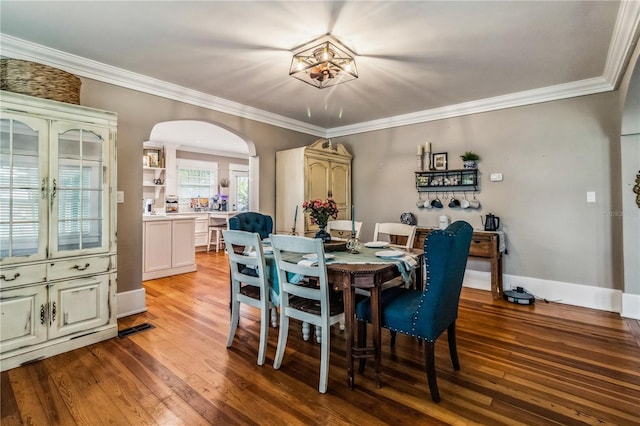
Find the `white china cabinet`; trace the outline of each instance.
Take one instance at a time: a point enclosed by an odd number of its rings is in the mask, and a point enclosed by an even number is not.
[[[278,233],[290,233],[293,227],[294,221],[297,212],[295,223],[296,233],[300,235],[313,236],[317,230],[317,226],[311,225],[308,215],[304,214],[301,205],[305,200],[320,199],[325,199],[330,196],[334,199],[339,210],[338,219],[351,219],[351,168],[352,156],[341,144],[333,145],[328,139],[320,139],[308,146],[276,152],[276,229]]]
[[[117,267],[115,194],[116,186],[116,136],[117,114],[3,91],[0,95],[0,332],[0,368],[4,370],[116,336],[116,275]]]

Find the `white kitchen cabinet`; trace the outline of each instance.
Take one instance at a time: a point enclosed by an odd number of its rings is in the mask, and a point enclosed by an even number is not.
[[[143,280],[147,280],[184,273],[196,271],[195,254],[195,218],[191,217],[152,216],[144,218],[143,253]]]
[[[0,97],[0,302],[2,312],[2,335],[0,339],[1,369],[5,370],[27,362],[97,342],[117,335],[116,310],[115,306],[117,261],[115,196],[116,192],[116,114],[84,107],[2,91]]]
[[[296,222],[296,233],[300,235],[313,236],[317,230],[317,226],[311,224],[308,215],[304,214],[301,205],[305,200],[333,198],[339,210],[338,219],[351,219],[351,168],[352,156],[341,144],[333,145],[326,139],[320,139],[309,146],[276,152],[276,222],[275,226],[278,233],[290,233],[292,229],[297,205],[298,216]]]
[[[195,221],[195,245],[197,249],[206,249],[208,241],[209,231],[209,214],[197,214]]]

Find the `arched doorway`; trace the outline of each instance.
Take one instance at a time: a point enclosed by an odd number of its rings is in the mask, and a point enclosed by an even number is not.
[[[228,179],[237,175],[237,160],[246,160],[248,168],[248,209],[257,211],[259,205],[258,192],[259,161],[256,155],[254,142],[221,124],[197,120],[174,120],[158,123],[153,127],[150,134],[149,143],[166,147],[167,194],[176,194],[176,178],[175,174],[176,162],[180,157],[187,158],[191,156],[201,157],[205,156],[225,158],[220,162],[226,165],[219,170],[219,177]]]

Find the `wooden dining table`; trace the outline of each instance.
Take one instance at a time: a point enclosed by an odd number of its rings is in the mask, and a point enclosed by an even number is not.
[[[336,287],[342,286],[344,303],[346,344],[347,378],[347,385],[353,390],[354,382],[354,363],[356,359],[363,360],[374,358],[375,363],[375,379],[377,387],[381,387],[381,323],[380,300],[381,288],[383,283],[401,275],[400,269],[395,261],[372,263],[343,263],[336,259],[327,265],[328,280]],[[372,346],[359,347],[354,336],[356,292],[357,288],[369,290],[371,300]],[[417,249],[408,249],[394,248],[412,255],[418,262],[415,268],[415,285],[422,289],[423,277],[423,250]]]

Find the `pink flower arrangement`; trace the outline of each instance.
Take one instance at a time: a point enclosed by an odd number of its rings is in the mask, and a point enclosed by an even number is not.
[[[325,228],[329,219],[336,219],[339,211],[336,202],[331,198],[329,198],[324,201],[320,199],[311,200],[303,202],[302,206],[305,212],[310,214],[312,224],[317,224],[320,228]]]

